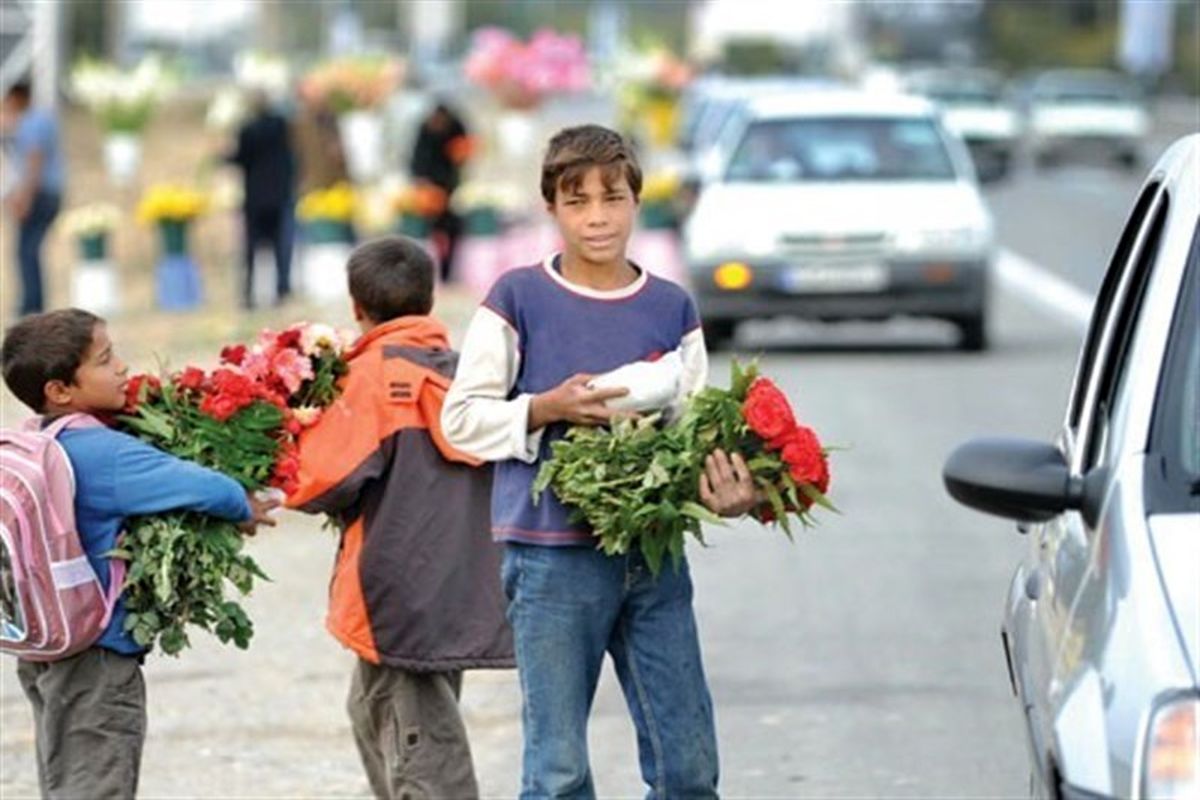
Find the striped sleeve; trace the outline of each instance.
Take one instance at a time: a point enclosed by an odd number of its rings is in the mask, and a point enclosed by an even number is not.
[[[517,459],[530,463],[536,461],[543,431],[528,431],[529,406],[533,395],[509,396],[516,382],[520,363],[518,333],[509,320],[487,303],[477,311],[468,328],[462,347],[457,371],[446,397],[441,416],[442,430],[449,443],[458,450],[480,459],[490,461]]]

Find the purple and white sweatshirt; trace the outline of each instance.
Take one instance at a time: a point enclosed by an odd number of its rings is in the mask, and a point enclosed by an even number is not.
[[[535,506],[530,491],[540,460],[549,456],[551,443],[566,433],[567,423],[555,423],[537,431],[528,430],[529,405],[533,395],[547,391],[580,372],[599,375],[632,362],[654,359],[678,350],[683,368],[672,408],[677,409],[691,393],[704,385],[707,378],[707,357],[696,307],[683,288],[640,269],[636,281],[618,290],[600,291],[573,284],[560,275],[558,255],[549,256],[542,264],[511,270],[498,280],[470,323],[461,351],[457,372],[443,406],[442,427],[449,442],[464,453],[497,463],[492,498],[492,530],[495,540],[554,546],[595,544],[587,524],[569,522],[569,511],[547,490]]]

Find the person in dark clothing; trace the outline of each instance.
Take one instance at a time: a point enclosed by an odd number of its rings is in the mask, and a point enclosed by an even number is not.
[[[288,123],[283,116],[272,109],[265,95],[257,94],[252,99],[252,114],[239,131],[236,150],[225,158],[242,169],[244,179],[245,271],[242,302],[247,309],[253,307],[254,254],[257,246],[265,242],[271,245],[275,258],[277,300],[283,300],[291,294],[290,271],[292,251],[295,162]]]
[[[461,168],[470,153],[471,141],[464,123],[445,102],[438,102],[421,124],[414,147],[410,167],[411,176],[416,180],[428,181],[443,190],[446,195],[445,209],[432,225],[441,265],[442,280],[448,279],[462,225],[460,217],[453,211],[450,201],[461,180]]]
[[[66,171],[60,141],[57,119],[51,111],[33,107],[31,87],[28,82],[20,82],[9,89],[3,100],[4,129],[12,138],[15,179],[10,176],[4,197],[5,208],[18,226],[17,251],[22,290],[19,314],[23,316],[42,312],[45,306],[41,252],[44,240],[60,208]]]

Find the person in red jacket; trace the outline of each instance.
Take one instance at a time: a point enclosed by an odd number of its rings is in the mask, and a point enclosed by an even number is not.
[[[478,793],[467,736],[458,705],[463,670],[514,667],[512,636],[503,614],[506,604],[499,580],[500,551],[489,541],[491,470],[450,446],[442,433],[439,414],[457,362],[444,326],[429,315],[433,304],[434,264],[419,244],[394,235],[363,244],[352,253],[348,266],[350,296],[363,334],[352,349],[341,396],[299,440],[299,488],[288,499],[288,506],[307,512],[330,514],[343,531],[331,585],[327,627],[334,637],[359,656],[347,702],[356,742],[373,791],[379,798],[476,797]]]

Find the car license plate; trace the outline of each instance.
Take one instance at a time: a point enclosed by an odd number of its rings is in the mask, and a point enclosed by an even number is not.
[[[831,265],[810,265],[793,267],[785,270],[782,274],[782,289],[791,293],[877,292],[886,288],[888,283],[888,273],[885,265],[878,263]]]

